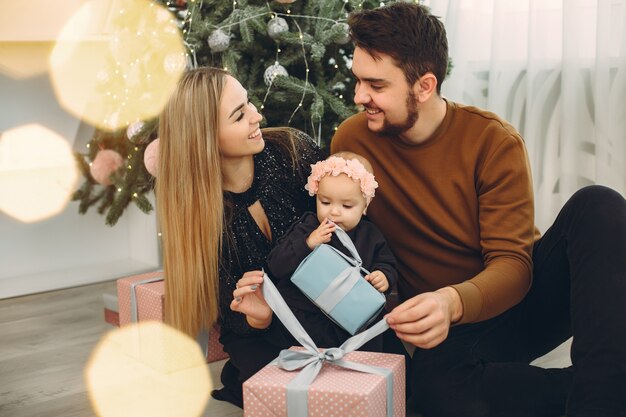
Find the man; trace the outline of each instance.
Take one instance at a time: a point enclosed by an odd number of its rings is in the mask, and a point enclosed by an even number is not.
[[[622,196],[606,187],[594,186],[578,191],[564,207],[553,225],[542,237],[535,227],[532,181],[523,138],[512,126],[494,114],[445,100],[440,93],[448,62],[446,33],[442,23],[423,6],[396,2],[382,8],[352,13],[348,20],[355,47],[352,70],[357,82],[354,101],[366,110],[342,122],[331,143],[331,152],[352,151],[370,160],[380,186],[367,214],[384,232],[398,260],[400,305],[386,317],[398,338],[416,346],[410,368],[412,401],[425,417],[464,416],[626,416],[626,228],[626,202]],[[572,368],[547,370],[528,365],[531,361],[555,348],[573,334]]]

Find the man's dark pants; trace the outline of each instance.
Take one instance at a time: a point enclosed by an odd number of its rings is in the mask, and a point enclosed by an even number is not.
[[[449,336],[443,344],[431,350],[416,349],[410,367],[411,402],[424,417],[453,417],[471,416],[516,417],[570,416],[583,417],[626,417],[626,200],[618,193],[603,186],[590,186],[579,191],[566,203],[553,225],[534,246],[533,256],[534,270],[531,290],[522,302],[502,315],[484,322],[451,327]],[[573,366],[565,369],[541,369],[528,363],[550,351],[574,335],[571,353]]]

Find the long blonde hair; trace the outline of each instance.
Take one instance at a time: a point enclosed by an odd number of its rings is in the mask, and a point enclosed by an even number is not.
[[[219,312],[219,267],[224,219],[224,209],[220,155],[218,144],[219,111],[222,94],[228,72],[214,68],[199,68],[188,72],[184,75],[161,115],[159,123],[160,148],[158,178],[156,184],[156,199],[159,221],[162,233],[163,261],[166,297],[165,302],[165,322],[191,336],[195,336],[201,328],[210,326],[217,320]]]

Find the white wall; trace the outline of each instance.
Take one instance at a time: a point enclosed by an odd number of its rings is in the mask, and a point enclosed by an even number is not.
[[[78,202],[73,202],[60,214],[53,218],[33,224],[23,224],[0,212],[0,299],[15,296],[107,280],[134,273],[158,269],[160,261],[155,214],[146,215],[133,206],[123,215],[114,227],[106,226],[103,218],[93,207],[87,215],[78,215]],[[15,79],[0,73],[0,132],[25,124],[36,122],[57,133],[68,140],[75,150],[83,150],[91,132],[76,119],[60,108],[53,93],[47,74],[23,79]]]

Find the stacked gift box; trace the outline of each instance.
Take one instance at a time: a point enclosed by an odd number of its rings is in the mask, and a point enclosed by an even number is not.
[[[145,321],[150,320],[164,322],[164,310],[165,288],[163,278],[163,271],[157,271],[121,278],[117,280],[117,289],[119,313],[119,325],[122,326],[138,321]],[[227,358],[229,356],[223,351],[223,347],[219,341],[220,334],[218,325],[215,325],[208,333],[207,362],[213,362]]]
[[[104,307],[104,318],[105,322],[114,326],[119,327],[120,324],[119,321],[118,302],[117,295],[112,293],[105,293],[102,295]]]

